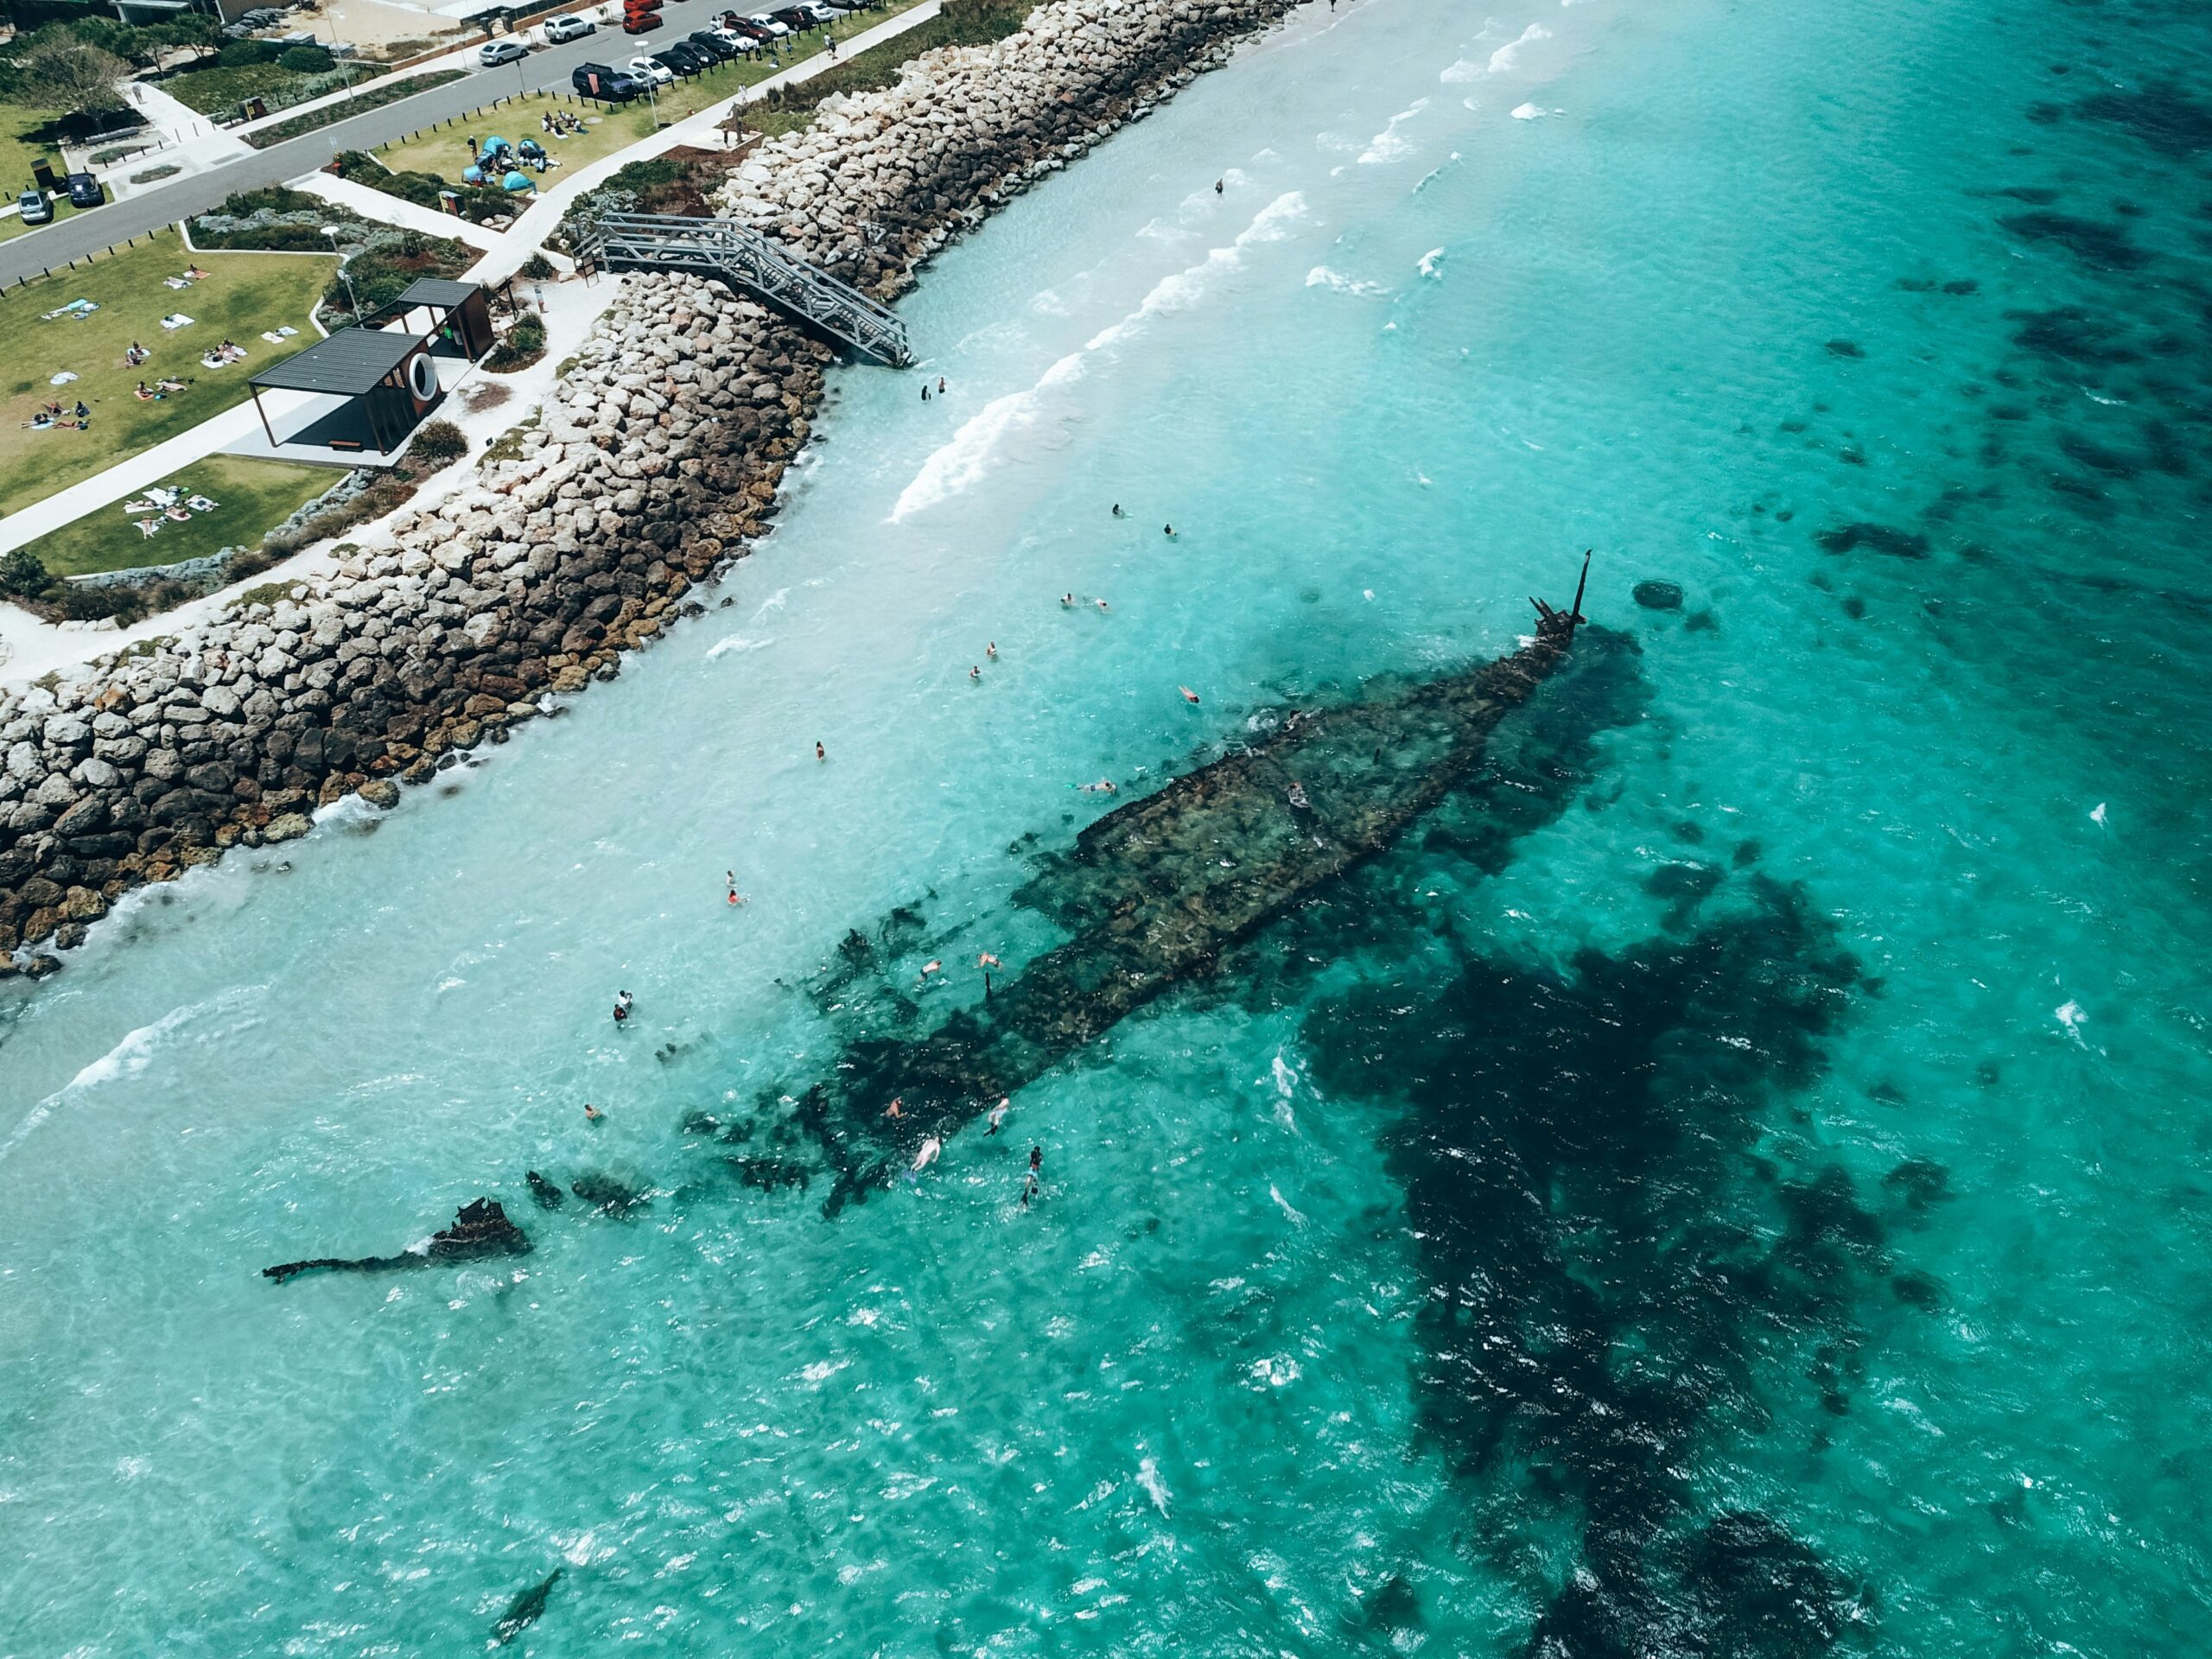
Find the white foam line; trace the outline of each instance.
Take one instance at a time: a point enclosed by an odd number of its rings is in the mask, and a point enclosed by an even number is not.
[[[1284,192],[1260,211],[1230,245],[1211,249],[1203,260],[1159,280],[1133,312],[1087,340],[1081,350],[1058,359],[1032,387],[994,398],[961,426],[948,442],[928,455],[894,505],[889,518],[896,523],[969,489],[990,473],[1005,448],[1025,433],[1048,426],[1071,426],[1082,411],[1067,404],[1057,408],[1051,395],[1077,383],[1087,373],[1086,358],[1126,340],[1157,317],[1185,311],[1199,302],[1217,276],[1239,266],[1249,246],[1286,239],[1306,209],[1302,193]]]
[[[261,995],[268,987],[259,985],[234,988],[203,1002],[178,1007],[149,1025],[133,1029],[105,1053],[80,1070],[69,1084],[35,1104],[0,1146],[0,1160],[4,1160],[67,1100],[114,1079],[139,1075],[152,1063],[162,1040],[200,1014],[222,1011],[240,1001]]]

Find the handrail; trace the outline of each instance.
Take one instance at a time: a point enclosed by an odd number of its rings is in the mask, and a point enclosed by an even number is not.
[[[889,308],[796,255],[791,249],[734,220],[673,215],[607,213],[596,217],[575,246],[578,260],[593,259],[610,269],[675,270],[713,276],[829,334],[854,350],[893,367],[909,366],[913,361],[904,326]]]

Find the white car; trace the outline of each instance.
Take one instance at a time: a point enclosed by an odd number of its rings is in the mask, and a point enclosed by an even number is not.
[[[777,20],[766,12],[747,15],[746,21],[766,31],[772,39],[780,40],[788,36],[791,31],[787,25]]]
[[[810,16],[818,27],[841,21],[843,14],[827,4],[820,3],[820,0],[803,0],[797,9]]]
[[[548,44],[556,44],[595,33],[595,24],[590,20],[576,14],[561,14],[548,19],[543,28],[543,37]]]
[[[648,56],[641,55],[631,58],[624,67],[634,77],[644,82],[658,86],[671,85],[676,79],[674,73],[666,66]]]
[[[480,49],[477,60],[482,67],[493,67],[522,59],[527,55],[527,48],[521,42],[511,38],[485,43]]]

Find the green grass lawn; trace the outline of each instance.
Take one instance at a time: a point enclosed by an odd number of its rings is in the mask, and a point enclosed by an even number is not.
[[[51,575],[60,576],[181,563],[232,546],[257,547],[265,534],[344,476],[344,469],[218,454],[188,467],[162,484],[216,501],[215,510],[194,515],[189,521],[164,520],[150,538],[137,526],[144,513],[126,514],[121,503],[109,505],[38,540],[33,550]]]
[[[237,404],[249,396],[248,377],[319,340],[310,321],[310,309],[330,280],[334,260],[314,255],[186,251],[175,232],[162,232],[149,242],[6,291],[0,302],[0,385],[5,385],[5,417],[0,420],[0,511],[10,512],[75,484]],[[92,410],[90,429],[28,430],[24,424],[48,398],[72,408],[81,398]],[[248,351],[245,361],[215,370],[201,366],[200,356],[227,336]],[[191,382],[187,390],[156,402],[139,402],[133,394],[140,378],[151,384],[163,375]],[[83,321],[40,316],[81,297],[101,308]],[[183,290],[171,290],[162,282],[195,263],[211,276]],[[154,353],[143,367],[129,367],[124,354],[135,340]],[[159,325],[162,315],[180,312],[194,319],[192,326],[168,332]],[[259,338],[282,324],[300,331],[278,346]],[[49,378],[64,371],[76,372],[78,380],[55,387]]]

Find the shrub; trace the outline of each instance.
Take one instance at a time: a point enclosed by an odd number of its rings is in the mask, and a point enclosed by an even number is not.
[[[557,270],[543,252],[536,252],[520,267],[518,274],[524,278],[534,281],[552,280],[557,276]]]
[[[546,334],[543,321],[536,313],[525,313],[518,317],[486,359],[485,367],[493,372],[511,372],[530,365],[543,358],[546,346]]]
[[[411,448],[412,453],[420,459],[441,464],[455,460],[465,454],[467,449],[467,438],[454,423],[442,417],[426,421],[416,432]]]
[[[276,59],[279,67],[288,72],[305,75],[329,73],[336,67],[335,57],[326,48],[319,45],[303,44],[285,49]]]
[[[42,592],[51,584],[51,577],[42,562],[27,548],[17,548],[0,559],[0,593],[29,598]]]
[[[65,584],[59,596],[59,608],[67,620],[94,620],[111,616],[125,622],[140,614],[140,596],[130,588],[119,584],[105,586]]]
[[[232,68],[252,67],[275,59],[280,53],[273,43],[253,40],[241,40],[226,44],[216,54],[219,66]]]

